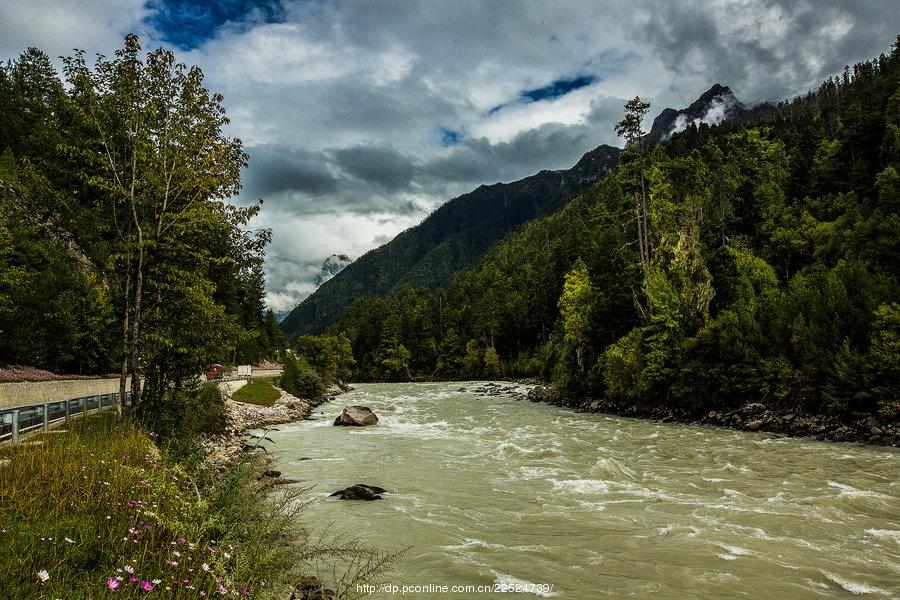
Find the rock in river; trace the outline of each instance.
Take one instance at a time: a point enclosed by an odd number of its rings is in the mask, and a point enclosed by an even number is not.
[[[364,426],[378,424],[378,417],[373,413],[369,407],[356,405],[343,408],[343,413],[334,420],[334,426]]]
[[[381,494],[386,493],[386,490],[380,487],[366,484],[358,484],[339,490],[331,494],[330,497],[338,497],[344,500],[361,500],[370,501],[382,499]]]

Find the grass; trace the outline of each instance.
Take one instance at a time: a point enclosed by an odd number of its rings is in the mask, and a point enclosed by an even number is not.
[[[173,598],[223,597],[284,598],[303,576],[326,569],[344,574],[328,581],[340,592],[345,589],[350,597],[356,582],[373,579],[394,557],[349,543],[313,539],[298,515],[305,504],[296,497],[302,490],[260,490],[258,464],[244,461],[225,474],[170,460],[139,427],[127,424],[117,425],[112,412],[75,420],[68,431],[35,437],[20,445],[0,447],[0,598],[6,600],[46,598],[99,599],[122,597]]]
[[[281,392],[273,384],[274,378],[259,378],[257,379],[252,379],[233,393],[232,398],[234,401],[265,406],[271,406],[280,398]]]

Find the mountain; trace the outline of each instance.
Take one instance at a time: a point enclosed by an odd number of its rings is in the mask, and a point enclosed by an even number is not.
[[[289,338],[308,333],[318,333],[337,321],[354,299],[367,294],[384,295],[407,283],[434,289],[447,285],[456,273],[474,264],[490,246],[526,221],[555,212],[618,164],[620,149],[604,145],[585,154],[572,168],[565,170],[545,170],[518,181],[481,186],[473,191],[448,201],[418,225],[401,233],[390,242],[365,254],[319,288],[292,311],[282,322],[282,327]]]
[[[774,113],[776,107],[767,103],[748,108],[737,99],[730,88],[717,83],[686,108],[679,110],[667,107],[655,118],[647,138],[653,141],[665,141],[674,133],[684,130],[692,124],[706,123],[708,125],[714,125],[724,122],[735,124],[743,124],[755,118],[764,118]]]
[[[527,221],[554,213],[597,181],[618,164],[620,149],[605,145],[586,153],[571,170],[545,171],[518,181],[482,186],[443,205],[417,226],[403,232],[387,244],[368,253],[325,283],[293,310],[281,323],[289,339],[301,334],[320,333],[338,320],[354,299],[366,295],[385,295],[407,283],[432,289],[447,286],[458,272],[476,264],[490,246]],[[772,116],[777,108],[767,103],[748,108],[736,98],[730,88],[717,83],[684,109],[665,108],[655,119],[646,140],[661,143],[693,124],[745,123]]]
[[[332,254],[324,261],[320,271],[315,277],[314,281],[317,287],[321,286],[327,281],[331,279],[340,272],[348,265],[352,262],[351,258],[344,254]]]

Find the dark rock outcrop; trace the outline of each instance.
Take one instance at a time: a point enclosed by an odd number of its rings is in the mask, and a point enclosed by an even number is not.
[[[525,392],[519,389],[519,384],[497,383],[490,382],[472,390],[477,395],[482,396],[495,397],[504,396],[517,399],[521,399],[526,396]],[[460,388],[459,392],[466,391],[466,388]]]
[[[357,484],[330,494],[330,497],[338,497],[343,500],[356,500],[371,501],[383,499],[382,494],[387,493],[385,489],[380,487],[366,484]]]
[[[334,421],[334,426],[363,426],[374,425],[378,423],[378,417],[374,414],[370,408],[365,406],[353,405],[344,408],[341,414]]]
[[[528,400],[532,402],[537,402],[555,405],[562,405],[562,400],[558,390],[552,386],[544,386],[540,385],[533,388],[527,395]]]

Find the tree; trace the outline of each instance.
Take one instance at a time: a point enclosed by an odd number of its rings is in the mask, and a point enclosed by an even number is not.
[[[625,138],[627,143],[626,151],[623,155],[623,163],[630,163],[635,183],[633,189],[635,218],[637,229],[637,240],[640,258],[645,274],[645,296],[648,273],[654,252],[652,234],[649,224],[648,209],[648,202],[645,181],[645,166],[646,154],[644,146],[644,137],[645,133],[642,127],[643,119],[650,107],[649,103],[643,101],[637,96],[625,104],[625,117],[615,125],[615,130],[618,135]],[[648,299],[646,306],[645,319],[652,317],[652,306]]]
[[[634,189],[635,203],[635,214],[638,236],[638,244],[642,262],[645,266],[649,265],[652,256],[653,246],[648,223],[647,197],[644,180],[645,156],[643,137],[646,133],[642,128],[643,119],[650,107],[649,103],[643,101],[637,96],[625,104],[625,115],[622,121],[616,123],[615,130],[618,135],[625,138],[629,148],[633,150],[637,161],[637,168],[634,175],[636,184]]]
[[[133,404],[141,404],[141,372],[155,362],[157,374],[166,367],[145,352],[145,321],[157,319],[169,301],[198,296],[183,285],[193,275],[203,279],[203,267],[192,270],[187,259],[206,261],[235,259],[213,256],[185,235],[196,233],[195,223],[206,224],[232,236],[259,208],[224,207],[220,201],[236,194],[240,187],[240,170],[248,161],[239,139],[227,137],[221,129],[228,123],[220,94],[210,94],[204,87],[201,69],[176,63],[172,51],[156,49],[143,60],[137,35],[129,34],[114,59],[98,58],[93,70],[87,65],[83,50],[64,60],[66,77],[72,89],[72,103],[86,128],[87,140],[73,140],[68,149],[92,167],[87,183],[105,196],[108,216],[121,250],[109,256],[123,300],[122,315],[120,391],[124,392],[127,372],[132,374]],[[247,254],[261,251],[268,239],[264,237],[239,240]],[[156,347],[172,347],[173,341],[157,333]],[[166,388],[157,381],[152,387],[160,393]],[[212,323],[202,320],[197,326],[210,327]],[[207,312],[202,319],[215,316]]]
[[[562,294],[559,300],[559,308],[563,323],[565,341],[575,349],[579,369],[583,371],[585,367],[583,357],[584,350],[589,342],[590,328],[590,317],[594,292],[592,283],[586,266],[580,257],[573,267],[566,275]]]
[[[491,345],[484,353],[484,365],[486,372],[494,377],[498,377],[501,374],[502,366],[500,358],[495,348]]]

